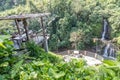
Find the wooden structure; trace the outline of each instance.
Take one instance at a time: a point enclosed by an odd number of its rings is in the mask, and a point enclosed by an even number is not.
[[[36,14],[28,14],[14,15],[4,17],[0,17],[0,20],[14,20],[18,31],[18,35],[19,37],[13,39],[16,40],[17,40],[18,44],[21,44],[18,42],[21,42],[21,38],[22,40],[24,36],[25,37],[27,42],[28,41],[29,41],[30,38],[29,37],[28,25],[26,20],[32,18],[39,18],[42,29],[43,34],[44,42],[45,51],[48,52],[48,47],[46,34],[45,30],[45,26],[43,24],[43,17],[49,16],[51,14],[49,13],[40,13]],[[22,22],[23,23],[23,27],[25,31],[25,35],[21,36],[22,33],[21,33],[19,24],[17,23]]]
[[[88,56],[99,60],[102,61],[105,59],[100,55],[96,53],[88,51],[75,50],[67,50],[65,51],[57,53],[60,55],[78,55],[79,57],[84,56]]]

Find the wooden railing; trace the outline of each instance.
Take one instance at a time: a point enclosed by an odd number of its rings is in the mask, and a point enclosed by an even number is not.
[[[65,53],[70,54],[83,54],[81,55],[92,57],[97,59],[101,61],[105,60],[104,59],[103,57],[96,53],[91,52],[87,51],[83,51],[75,50],[69,50]]]

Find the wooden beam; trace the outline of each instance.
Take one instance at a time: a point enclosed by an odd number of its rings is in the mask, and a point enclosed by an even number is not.
[[[27,19],[31,18],[44,17],[50,15],[50,13],[39,13],[37,14],[26,14],[14,15],[4,17],[0,17],[0,20],[9,20],[22,19]]]
[[[26,35],[27,41],[29,40],[28,29],[28,27],[26,19],[23,19],[23,23]]]
[[[43,18],[41,16],[40,19],[41,23],[40,21],[42,29],[44,40],[44,47],[46,52],[48,52],[48,42],[47,41],[45,28],[43,24]]]
[[[18,34],[21,35],[18,22],[16,18],[15,21],[15,22],[18,32]]]

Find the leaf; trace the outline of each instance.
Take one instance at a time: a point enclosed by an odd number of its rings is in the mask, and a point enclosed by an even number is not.
[[[41,61],[33,61],[34,65],[38,66],[42,66],[46,64]]]
[[[8,39],[12,36],[8,35],[0,35],[0,42],[2,42],[6,39]]]
[[[0,47],[4,48],[5,49],[7,48],[2,44],[4,43],[0,42]]]
[[[18,73],[23,62],[23,60],[20,61],[13,66],[11,73],[11,77],[14,78]]]
[[[118,62],[111,60],[104,60],[103,62],[108,65],[110,66],[114,66],[118,64]]]
[[[3,62],[5,63],[0,64],[0,67],[4,67],[8,66],[9,63],[7,62]]]
[[[31,80],[32,78],[35,79],[36,79],[38,74],[36,73],[38,72],[31,72],[29,76]]]
[[[113,80],[119,80],[119,78],[118,77],[114,77]]]
[[[29,76],[25,71],[21,71],[20,74],[20,80],[28,80]]]
[[[112,78],[115,77],[115,72],[114,71],[110,69],[106,69],[106,71]]]
[[[54,76],[57,80],[58,79],[64,76],[66,74],[63,72],[59,72],[61,73],[55,73]]]
[[[0,80],[6,80],[4,75],[0,75]]]
[[[49,75],[56,79],[58,79],[64,76],[65,74],[66,73],[62,71],[58,73],[56,73],[54,69],[50,68],[49,71]]]

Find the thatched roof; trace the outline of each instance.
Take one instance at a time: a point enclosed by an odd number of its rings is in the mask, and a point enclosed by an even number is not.
[[[22,19],[34,18],[43,17],[50,15],[50,13],[39,13],[37,14],[27,14],[15,15],[8,16],[4,17],[0,17],[0,20],[9,20]]]

